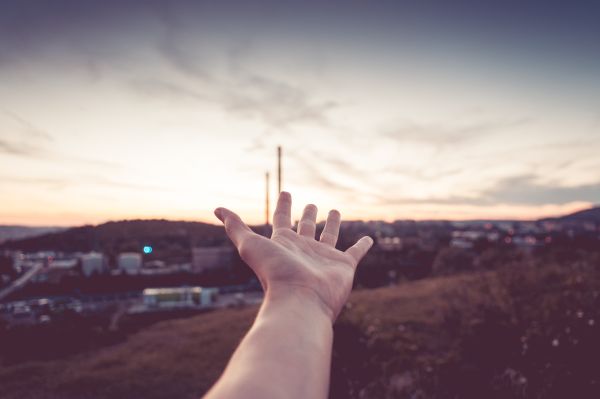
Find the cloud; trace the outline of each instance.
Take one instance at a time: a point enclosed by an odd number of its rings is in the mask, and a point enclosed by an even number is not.
[[[227,89],[222,92],[220,99],[225,109],[232,114],[251,118],[255,117],[261,119],[268,127],[276,129],[286,128],[298,123],[308,123],[323,126],[327,126],[329,122],[328,113],[338,105],[333,101],[318,101],[314,99],[303,89],[280,81],[255,74],[245,76],[238,76],[235,85],[237,89]]]
[[[292,154],[288,155],[288,156],[294,159],[305,173],[305,177],[310,181],[311,186],[318,187],[324,190],[330,191],[334,191],[342,193],[351,194],[356,192],[355,188],[349,186],[341,183],[338,181],[329,177],[328,174],[323,172],[323,170],[315,166],[315,163],[305,157]]]
[[[490,203],[522,204],[527,205],[558,204],[563,204],[576,201],[583,201],[597,203],[600,198],[600,182],[592,184],[573,186],[566,186],[552,185],[539,183],[539,179],[535,175],[527,174],[528,175],[517,176],[501,180],[493,187],[487,190],[482,193],[482,199]]]
[[[103,167],[105,168],[118,169],[122,168],[122,165],[114,162],[94,159],[77,157],[61,154],[44,146],[39,145],[31,140],[12,140],[0,138],[0,153],[13,156],[32,158],[56,161],[77,163]]]
[[[169,189],[161,186],[124,182],[112,179],[99,175],[92,175],[88,174],[68,178],[46,177],[9,176],[4,176],[0,175],[0,182],[23,185],[42,186],[49,189],[64,189],[79,186],[97,186],[142,191],[164,191]]]
[[[382,134],[386,137],[393,139],[400,142],[413,142],[429,145],[439,150],[452,146],[462,145],[488,135],[498,133],[504,133],[509,129],[522,126],[531,123],[531,118],[520,117],[522,118],[473,122],[465,124],[429,124],[417,123],[409,121],[404,123],[400,126],[389,129],[385,129]]]
[[[18,156],[33,157],[43,156],[43,151],[39,147],[25,143],[12,141],[10,140],[0,139],[0,152],[10,155]]]
[[[48,141],[52,141],[53,137],[49,133],[42,129],[36,126],[32,123],[15,113],[9,110],[1,109],[1,113],[5,115],[8,119],[12,121],[12,124],[21,136],[25,136],[29,138],[38,139],[42,139]]]
[[[243,76],[236,76],[233,81],[203,81],[202,84],[193,81],[186,84],[178,83],[174,80],[168,80],[156,78],[136,78],[129,81],[129,86],[136,94],[154,99],[196,101],[210,103],[221,107],[232,116],[260,120],[270,131],[278,131],[287,129],[298,124],[310,124],[322,126],[329,126],[329,112],[338,106],[334,101],[316,101],[304,90],[292,85],[269,78],[257,75]]]
[[[191,85],[187,87],[174,82],[155,78],[134,78],[129,83],[130,88],[137,94],[147,97],[158,98],[172,100],[183,100],[187,101],[191,100],[196,101],[210,101],[209,97],[195,90]]]
[[[44,157],[47,155],[44,149],[45,144],[54,140],[50,134],[17,114],[11,111],[4,109],[0,109],[0,128],[2,129],[0,141],[0,152],[10,155],[28,157]]]
[[[173,67],[179,72],[190,77],[206,81],[213,81],[214,77],[199,63],[196,56],[180,45],[180,39],[178,34],[180,27],[175,15],[171,12],[166,11],[159,16],[165,26],[166,31],[163,37],[156,43],[156,48],[161,56]]]
[[[176,15],[167,12],[160,15],[165,27],[165,36],[158,40],[156,48],[160,56],[183,77],[188,81],[184,83],[175,83],[181,79],[175,77],[169,80],[153,78],[134,80],[132,86],[138,93],[153,95],[157,94],[170,99],[178,97],[188,100],[192,99],[218,104],[229,114],[239,117],[260,120],[269,130],[281,130],[302,123],[329,125],[328,113],[339,105],[333,100],[316,100],[305,88],[248,69],[246,57],[250,54],[242,49],[247,49],[251,44],[238,42],[251,40],[245,37],[221,50],[227,68],[211,68],[201,61],[207,58],[203,53],[206,49],[195,41],[194,46],[186,45]],[[211,59],[215,60],[214,53]]]
[[[592,184],[573,186],[563,186],[540,183],[538,177],[532,174],[523,175],[502,179],[489,188],[472,197],[451,195],[444,197],[416,198],[379,196],[379,203],[387,205],[427,204],[436,205],[462,205],[485,206],[501,204],[508,205],[560,205],[579,201],[597,203],[600,198],[600,182]]]
[[[424,204],[433,205],[480,205],[489,204],[487,200],[477,197],[455,196],[453,195],[445,197],[431,197],[421,198],[401,197],[397,197],[386,195],[380,195],[377,197],[379,205],[420,205]]]
[[[26,177],[4,176],[0,176],[0,182],[6,183],[28,185],[43,186],[50,189],[62,189],[66,188],[71,185],[73,185],[71,181],[65,178],[43,177]]]

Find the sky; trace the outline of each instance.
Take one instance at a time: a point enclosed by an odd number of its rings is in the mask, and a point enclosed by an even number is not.
[[[528,219],[568,213],[600,202],[600,2],[376,1],[237,1],[12,1],[0,0],[0,224],[75,225],[133,218],[161,218],[217,222],[212,213],[216,206],[228,206],[252,224],[264,221],[265,172],[271,172],[271,199],[276,198],[276,147],[283,146],[283,188],[293,194],[295,218],[306,203],[313,202],[323,211],[337,207],[345,219]]]

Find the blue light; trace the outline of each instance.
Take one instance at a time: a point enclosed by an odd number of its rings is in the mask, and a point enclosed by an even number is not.
[[[143,248],[143,252],[146,254],[148,254],[152,253],[153,249],[151,246],[144,246]]]

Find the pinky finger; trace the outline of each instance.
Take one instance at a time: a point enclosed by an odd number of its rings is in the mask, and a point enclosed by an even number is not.
[[[360,239],[351,247],[346,250],[346,253],[350,254],[354,259],[357,265],[360,260],[361,260],[371,247],[373,244],[373,240],[370,236],[365,236]]]

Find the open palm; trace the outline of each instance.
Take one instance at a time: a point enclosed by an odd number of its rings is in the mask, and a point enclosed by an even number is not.
[[[315,240],[317,210],[316,206],[311,204],[306,206],[299,224],[297,233],[292,230],[291,217],[291,197],[289,193],[281,192],[273,218],[273,233],[270,239],[256,234],[233,212],[224,208],[218,208],[214,213],[224,224],[228,235],[237,248],[243,260],[253,269],[266,292],[270,290],[286,290],[292,294],[296,292],[309,292],[316,296],[333,319],[338,315],[350,292],[356,267],[373,243],[371,237],[364,237],[346,251],[340,251],[335,248],[341,220],[339,212],[335,210],[330,211],[319,241]]]

